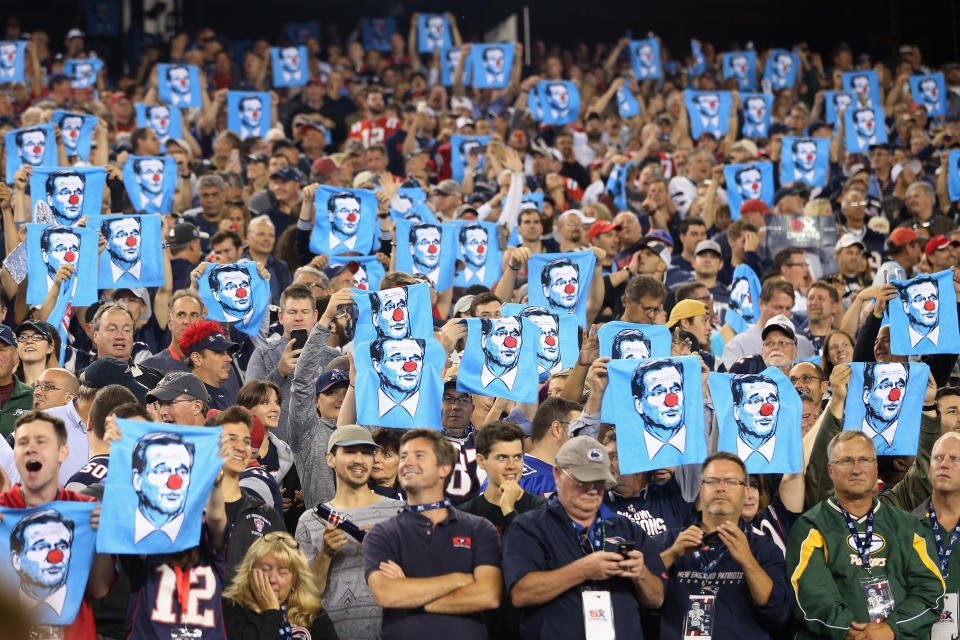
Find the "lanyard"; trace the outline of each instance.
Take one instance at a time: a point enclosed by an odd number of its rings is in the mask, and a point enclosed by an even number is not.
[[[408,504],[404,505],[404,509],[409,512],[420,513],[431,510],[445,508],[453,508],[452,503],[447,498],[442,501],[425,504],[412,505]]]
[[[602,516],[598,513],[597,517],[591,525],[581,531],[577,531],[578,535],[578,539],[581,543],[581,550],[585,552],[585,555],[588,555],[594,551],[603,550],[603,546],[606,539],[605,532],[605,522],[603,521]],[[585,539],[589,543],[590,549],[586,550],[581,542]],[[600,535],[599,539],[595,536],[598,529],[596,526],[598,520],[600,523],[599,531]],[[571,521],[576,531],[578,526]]]
[[[948,545],[944,548],[940,525],[938,521],[932,499],[929,502],[929,514],[934,537],[940,562],[941,573],[945,576],[947,575],[947,568],[950,558],[960,534],[960,522],[959,520],[953,532]]]
[[[846,510],[840,507],[847,526],[852,536],[854,544],[861,558],[863,566],[867,573],[872,576],[872,572],[870,564],[870,550],[873,534],[874,512],[872,508],[867,516],[863,538],[858,533],[854,519]]]
[[[706,585],[708,575],[718,564],[724,557],[728,551],[726,548],[721,552],[715,558],[705,565],[704,566],[702,552],[698,550],[694,552],[694,557],[701,566],[701,571],[702,585]]]

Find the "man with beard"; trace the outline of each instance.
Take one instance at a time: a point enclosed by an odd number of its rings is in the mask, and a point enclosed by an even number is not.
[[[538,370],[540,375],[555,373],[562,369],[559,333],[559,318],[542,307],[528,306],[517,315],[521,318],[528,317],[540,330],[537,351]]]
[[[364,118],[351,126],[348,138],[360,140],[365,148],[375,145],[382,144],[396,131],[400,128],[401,124],[398,119],[384,115],[385,107],[382,88],[378,86],[371,86],[364,90],[363,103],[366,113]]]
[[[817,356],[821,355],[823,343],[827,335],[833,330],[836,314],[842,309],[839,292],[828,282],[820,280],[813,283],[808,290],[807,297],[807,326],[798,332],[807,338],[812,345]]]
[[[728,372],[737,374],[758,373],[771,366],[776,367],[787,374],[797,358],[798,349],[796,333],[792,323],[786,316],[780,315],[772,318],[765,323],[761,335],[762,341],[760,354],[741,358],[728,368]]]
[[[594,223],[595,219],[587,218],[580,210],[572,209],[565,212],[559,217],[557,225],[557,230],[560,236],[560,252],[567,252],[581,250],[584,248],[584,225]]]
[[[179,344],[181,350],[189,361],[190,371],[202,380],[209,396],[211,408],[223,410],[235,404],[235,395],[228,395],[229,390],[224,383],[229,379],[234,355],[239,350],[239,345],[227,339],[218,323],[208,320],[203,320],[188,327],[181,336]]]
[[[496,320],[481,319],[481,345],[485,358],[479,379],[486,390],[496,381],[507,390],[512,390],[519,372],[518,366],[522,343],[522,321],[516,317],[509,317]],[[490,391],[495,391],[500,388],[496,384]]]
[[[381,611],[364,579],[362,568],[362,537],[357,539],[346,532],[340,523],[347,523],[365,530],[394,516],[402,505],[400,501],[378,495],[369,489],[368,483],[376,451],[383,448],[375,442],[367,428],[356,425],[342,425],[335,430],[327,443],[326,462],[336,475],[336,493],[332,499],[323,503],[316,509],[311,508],[301,516],[296,529],[296,536],[317,580],[319,590],[323,593],[324,608],[331,618],[339,636],[346,638],[371,639],[379,636]]]

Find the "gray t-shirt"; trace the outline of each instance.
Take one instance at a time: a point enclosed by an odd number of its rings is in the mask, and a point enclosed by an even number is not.
[[[343,638],[376,640],[380,635],[382,611],[375,601],[363,575],[362,545],[348,535],[348,542],[336,551],[329,568],[326,586],[322,599],[324,607],[333,622],[339,637]],[[295,536],[308,560],[312,562],[323,546],[323,534],[328,524],[317,516],[314,509],[310,509],[300,517],[296,530]],[[384,497],[368,506],[348,510],[334,509],[359,527],[371,526],[394,517],[402,506],[401,501]]]

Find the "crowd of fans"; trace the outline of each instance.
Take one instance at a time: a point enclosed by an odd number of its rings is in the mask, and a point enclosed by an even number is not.
[[[948,151],[960,148],[960,63],[931,68],[918,47],[904,44],[879,60],[840,44],[821,54],[795,42],[800,67],[795,86],[775,91],[768,137],[742,138],[743,117],[733,108],[728,135],[690,137],[683,89],[736,90],[736,80],[721,77],[719,43],[700,42],[707,70],[690,75],[691,52],[660,47],[664,78],[638,81],[631,73],[626,41],[568,50],[538,42],[517,49],[506,89],[472,89],[458,76],[444,87],[438,54],[418,53],[415,14],[407,35],[393,34],[389,52],[364,49],[359,32],[306,39],[311,79],[302,87],[270,89],[270,45],[288,44],[259,39],[243,48],[210,28],[174,35],[166,46],[145,46],[139,68],[103,68],[92,89],[73,90],[63,63],[97,55],[77,28],[64,39],[8,21],[5,41],[26,39],[27,83],[0,84],[0,133],[48,121],[56,108],[98,116],[90,158],[70,157],[65,164],[108,168],[103,213],[135,212],[118,175],[128,155],[163,156],[155,130],[135,126],[135,103],[156,103],[156,63],[181,61],[201,68],[203,108],[182,109],[182,131],[165,144],[179,171],[172,211],[163,215],[165,286],[102,291],[99,303],[52,318],[56,294],[40,307],[25,304],[26,279],[18,282],[4,264],[0,336],[0,431],[10,445],[0,505],[17,508],[101,497],[118,418],[222,428],[223,470],[208,498],[200,546],[171,556],[96,556],[80,613],[72,626],[29,630],[36,638],[419,638],[438,633],[460,638],[773,637],[887,638],[956,637],[960,570],[951,555],[960,527],[960,395],[955,353],[923,357],[931,368],[916,456],[876,456],[874,441],[857,430],[842,430],[851,362],[907,362],[892,352],[883,310],[898,294],[890,280],[957,269],[960,211],[948,188]],[[492,287],[431,289],[433,324],[446,353],[441,430],[356,426],[353,299],[357,262],[331,263],[306,249],[298,233],[312,228],[315,185],[378,189],[381,212],[401,186],[420,186],[438,220],[481,219],[517,229],[517,246],[504,246],[504,276]],[[705,383],[706,462],[634,474],[619,473],[616,429],[600,421],[609,358],[600,358],[596,328],[612,320],[669,328],[671,355],[700,355],[704,372],[755,373],[772,366],[786,374],[802,398],[802,472],[751,476],[739,456],[716,451],[716,418]],[[544,378],[538,404],[525,404],[457,391],[457,367],[467,332],[460,318],[499,318],[502,303],[527,303],[526,266],[531,254],[593,250],[601,293],[590,306],[576,365]],[[724,165],[781,159],[783,136],[809,136],[832,141],[826,186],[777,182],[772,208],[755,198],[730,211],[724,183]],[[254,261],[270,285],[270,328],[253,338],[208,318],[196,285],[207,264]],[[848,153],[839,128],[824,123],[824,91],[840,89],[841,71],[876,70],[889,142]],[[242,139],[226,127],[226,94],[231,89],[270,91],[277,120],[266,136]],[[540,126],[527,107],[528,92],[541,79],[575,82],[581,111],[573,125]],[[30,169],[0,189],[5,255],[24,240]],[[762,280],[758,315],[744,332],[727,322],[733,271],[744,264]],[[791,247],[765,231],[778,216],[811,217],[836,246]],[[909,75],[942,71],[950,112],[934,119],[910,94]],[[384,214],[376,254],[386,270],[380,289],[416,284],[424,279],[393,269],[394,227]],[[451,178],[451,136],[490,135],[460,182]],[[621,118],[614,95],[626,86],[641,106],[639,115]],[[542,192],[542,208],[529,208],[515,195]],[[613,172],[622,172],[623,194],[607,189]],[[62,322],[68,323],[65,361],[59,362]],[[449,13],[454,43],[469,51]]]

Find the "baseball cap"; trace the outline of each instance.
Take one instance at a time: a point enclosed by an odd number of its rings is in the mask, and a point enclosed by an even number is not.
[[[456,385],[457,381],[457,374],[450,374],[443,378],[444,390],[450,385]]]
[[[465,215],[471,212],[475,218],[479,216],[478,210],[474,206],[467,204],[458,207],[455,212],[454,219],[461,219]]]
[[[264,153],[250,153],[252,154],[247,154],[246,159],[248,163],[257,163],[268,164],[269,160],[268,156]]]
[[[187,244],[195,239],[206,239],[210,237],[208,233],[200,231],[193,223],[187,222],[178,222],[173,226],[168,235],[169,244],[173,246],[181,246]]]
[[[463,116],[461,116],[456,119],[455,124],[455,129],[460,129],[467,126],[474,126],[474,121],[470,118]]]
[[[801,183],[793,183],[784,186],[777,190],[774,197],[774,204],[776,205],[783,198],[790,195],[798,195],[807,198],[809,193],[806,187]]]
[[[780,314],[767,321],[762,331],[761,338],[765,339],[770,332],[774,330],[778,330],[788,335],[791,340],[796,344],[796,335],[793,323],[787,316]]]
[[[355,261],[348,261],[348,262],[329,265],[323,269],[323,273],[330,279],[338,276],[343,273],[344,270],[349,270],[351,274],[356,274],[359,269],[359,263]]]
[[[415,142],[413,148],[406,155],[404,160],[409,161],[416,156],[428,152],[428,150]]]
[[[323,157],[315,160],[311,166],[311,170],[319,174],[326,175],[332,174],[334,172],[339,168],[335,161],[328,157]]]
[[[369,430],[365,427],[358,425],[343,425],[336,428],[330,436],[327,446],[327,453],[332,452],[334,446],[345,446],[366,445],[378,448],[383,448],[375,443]]]
[[[943,234],[938,234],[932,238],[926,243],[925,250],[925,254],[928,256],[935,251],[943,249],[952,246],[960,246],[960,242],[948,238]]]
[[[6,325],[0,324],[0,341],[10,346],[17,346],[17,342],[16,337],[13,331],[10,327]]]
[[[609,221],[600,220],[593,223],[588,230],[588,239],[591,241],[597,236],[601,234],[616,230],[616,225]]]
[[[900,227],[893,230],[888,237],[888,241],[894,245],[899,246],[903,246],[915,240],[920,236],[912,229],[905,227]]]
[[[671,311],[667,324],[667,328],[672,328],[682,319],[687,319],[707,314],[708,310],[705,304],[697,300],[690,299],[686,299],[677,303]]]
[[[473,103],[469,98],[465,97],[456,97],[451,98],[451,110],[455,111],[460,108],[464,108],[468,110],[472,113],[473,111]]]
[[[193,153],[188,142],[182,138],[176,138],[170,137],[166,142],[167,147],[169,151],[171,144],[176,146],[190,158],[192,159]],[[266,160],[263,161],[266,163]]]
[[[758,146],[751,140],[745,138],[740,140],[739,140],[732,146],[731,150],[735,151],[740,150],[747,152],[752,159],[758,156]]]
[[[300,183],[301,181],[301,176],[299,170],[294,167],[287,166],[285,167],[281,167],[270,175],[270,179],[280,179],[286,181],[294,181]]]
[[[168,374],[161,380],[157,387],[147,393],[145,397],[145,402],[168,401],[173,400],[182,394],[209,403],[210,399],[204,383],[199,377],[189,372],[176,371]]]
[[[81,30],[76,28],[71,28],[67,33],[65,40],[69,40],[75,38],[81,38],[85,37],[85,32]]]
[[[669,269],[672,265],[671,248],[655,240],[649,240],[642,246],[645,248],[655,254],[664,262],[667,269]]]
[[[434,193],[446,195],[461,195],[461,185],[452,179],[446,179],[438,183],[433,189]]]
[[[580,220],[581,224],[591,224],[595,222],[597,218],[590,218],[584,215],[582,211],[578,209],[568,209],[558,216],[557,217],[558,220],[564,216],[569,214],[573,214]]]
[[[335,369],[321,373],[316,382],[315,387],[315,393],[319,394],[325,392],[334,387],[341,384],[349,384],[349,376],[347,372],[339,369]]]
[[[674,243],[670,233],[662,229],[651,229],[645,236],[646,238],[660,241],[666,243],[672,248]]]
[[[864,243],[851,233],[843,233],[837,242],[835,247],[835,251],[839,251],[850,246],[859,245],[865,252],[866,248]]]
[[[188,356],[192,353],[199,352],[206,349],[213,351],[235,353],[239,350],[239,344],[228,340],[224,334],[217,332],[209,334],[204,340],[199,340],[190,345],[188,352],[184,355]]]
[[[142,287],[135,287],[133,288],[119,288],[113,291],[111,298],[112,300],[116,300],[126,293],[131,294],[146,304],[148,303],[149,297],[147,290]]]
[[[87,366],[79,376],[80,385],[94,389],[100,389],[112,384],[118,384],[130,390],[137,398],[140,403],[144,403],[149,389],[135,380],[130,365],[120,360],[111,358],[99,358]]]
[[[453,317],[457,317],[457,315],[468,312],[471,304],[475,296],[471,295],[465,295],[460,297],[454,306],[453,311]]]
[[[721,246],[716,241],[707,239],[699,242],[696,246],[694,256],[698,255],[702,252],[707,251],[712,251],[718,254],[718,256],[722,256]]]
[[[358,173],[354,178],[352,184],[353,188],[361,188],[363,184],[372,183],[377,184],[378,180],[376,174],[368,170],[365,170]]]
[[[764,201],[759,199],[750,199],[745,201],[741,204],[740,211],[741,215],[752,213],[759,213],[768,214],[772,212]]]
[[[14,330],[14,335],[19,336],[21,331],[27,329],[31,329],[42,335],[52,342],[53,338],[50,325],[44,322],[33,320],[26,320],[18,325]]]
[[[556,454],[555,459],[556,466],[567,471],[578,481],[585,482],[605,481],[608,488],[614,486],[616,481],[610,470],[610,462],[604,446],[597,440],[589,436],[576,436],[563,444]]]

